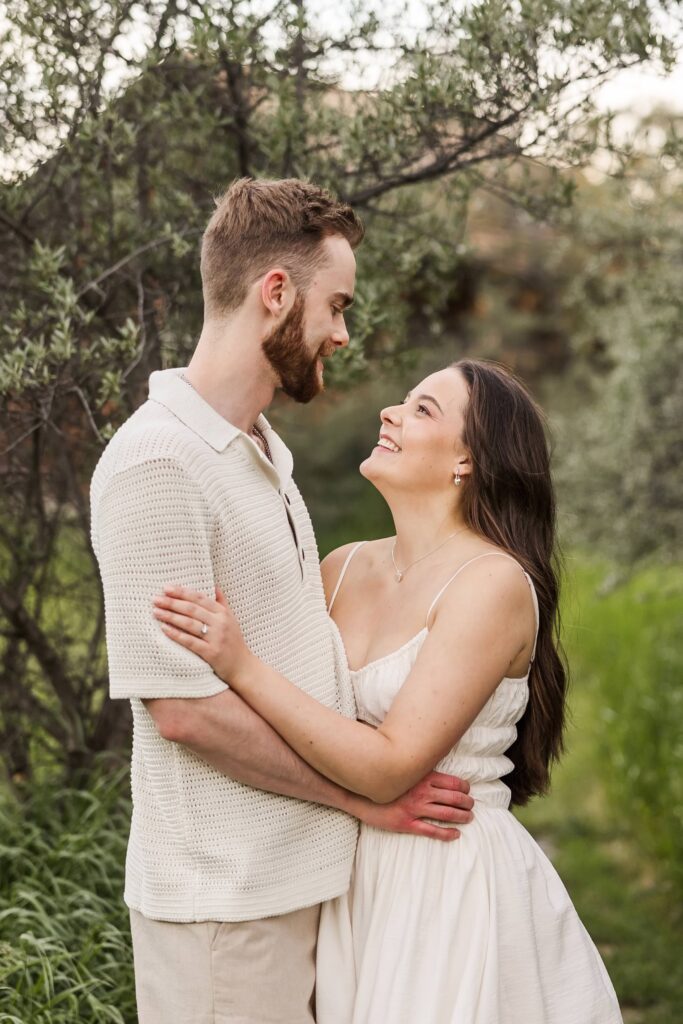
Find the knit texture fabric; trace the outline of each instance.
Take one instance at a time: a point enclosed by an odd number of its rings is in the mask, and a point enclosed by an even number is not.
[[[152,613],[152,599],[168,582],[187,586],[213,597],[216,585],[224,591],[252,651],[326,706],[355,718],[355,707],[344,652],[327,614],[315,540],[307,509],[291,477],[291,454],[263,417],[256,421],[273,455],[273,466],[250,438],[222,418],[172,369],[151,374],[149,399],[113,436],[97,466],[91,484],[92,540],[103,580],[111,697],[131,699],[134,724],[131,779],[133,811],[126,866],[125,902],[148,917],[168,921],[245,920],[280,914],[332,898],[348,888],[357,834],[356,820],[329,808],[253,789],[222,775],[184,746],[162,738],[142,698],[214,696],[227,688],[203,660],[166,637]]]

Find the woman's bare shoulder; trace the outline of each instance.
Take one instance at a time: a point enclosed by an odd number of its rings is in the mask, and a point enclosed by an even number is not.
[[[457,595],[469,592],[473,586],[481,585],[487,583],[493,592],[498,591],[509,596],[511,591],[523,596],[529,592],[525,577],[523,567],[519,561],[503,549],[491,543],[485,542],[476,546],[456,570],[452,579],[455,584],[459,582],[459,586],[447,586],[444,598],[457,600]]]
[[[358,565],[366,565],[374,560],[378,553],[388,542],[389,538],[383,538],[376,540],[362,541],[354,541],[343,545],[331,551],[321,562],[321,571],[326,598],[328,605],[347,557],[358,544],[362,544],[361,548],[354,557],[354,562],[358,562]]]
[[[526,577],[521,564],[506,552],[491,545],[474,555],[463,564],[439,597],[433,614],[432,625],[449,634],[454,621],[471,623],[470,630],[473,634],[479,623],[488,623],[499,635],[507,630],[513,635],[511,643],[518,645],[517,653],[531,647],[535,633],[535,613]],[[480,557],[483,555],[500,557]]]

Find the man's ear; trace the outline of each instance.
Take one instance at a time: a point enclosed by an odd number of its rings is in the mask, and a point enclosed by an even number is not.
[[[290,276],[284,268],[274,268],[266,273],[261,283],[261,299],[266,309],[276,318],[280,317],[286,310],[291,300],[291,293],[293,288]]]

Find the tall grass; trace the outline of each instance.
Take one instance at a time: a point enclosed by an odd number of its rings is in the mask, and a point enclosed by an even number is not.
[[[127,911],[122,901],[124,861],[130,814],[126,780],[120,773],[108,775],[102,770],[86,790],[67,789],[45,783],[35,788],[24,803],[5,793],[0,805],[0,1023],[11,1024],[80,1024],[102,1022],[133,1024],[136,1020],[133,977]]]

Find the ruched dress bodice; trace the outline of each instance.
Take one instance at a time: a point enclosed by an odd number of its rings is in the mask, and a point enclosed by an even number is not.
[[[524,677],[503,679],[461,739],[437,765],[436,769],[469,780],[473,797],[491,806],[508,808],[510,800],[510,789],[500,780],[514,768],[506,753],[517,737],[516,725],[525,711],[528,700],[528,673]],[[351,673],[357,708],[358,719],[376,727],[383,721],[403,683],[412,669],[428,631],[426,627],[399,649]]]

